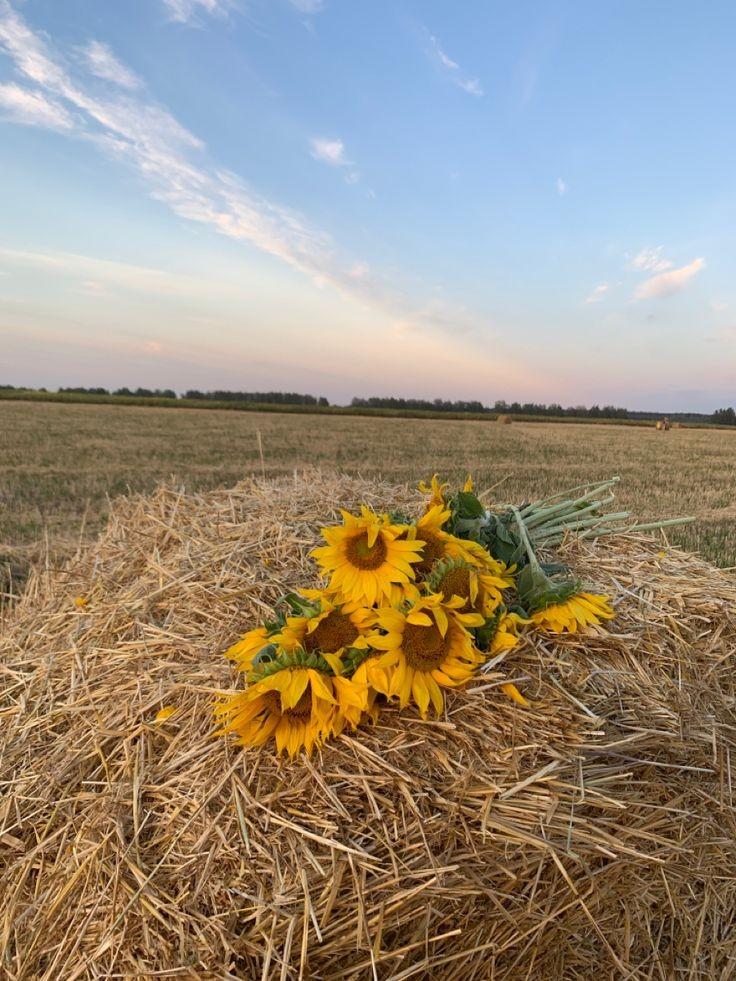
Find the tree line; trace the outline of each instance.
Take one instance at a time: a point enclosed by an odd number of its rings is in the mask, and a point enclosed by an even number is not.
[[[203,392],[196,390],[189,390],[184,393],[184,398],[190,399],[224,401],[231,401],[254,402],[266,404],[290,404],[326,406],[330,404],[325,397],[316,397],[312,395],[290,392],[244,392],[221,390]]]
[[[736,412],[733,407],[729,407],[716,410],[713,414],[712,419],[713,422],[718,424],[736,426]]]
[[[666,415],[673,421],[709,423],[736,426],[736,412],[733,407],[721,408],[711,414],[691,412],[669,413],[648,412],[609,405],[577,405],[564,407],[558,403],[511,402],[496,400],[490,407],[477,400],[455,400],[407,398],[388,396],[354,397],[349,405],[355,408],[485,414],[502,414],[558,418],[570,417],[631,420],[660,418]],[[191,389],[179,395],[172,389],[129,388],[125,387],[112,390],[102,387],[76,387],[59,387],[58,393],[104,396],[177,399],[226,402],[243,402],[270,405],[288,404],[321,407],[330,407],[330,402],[323,396],[291,392],[251,392],[224,390],[201,391]],[[0,391],[27,391],[48,392],[46,388],[35,389],[0,383]]]
[[[441,412],[445,411],[455,413],[462,412],[560,417],[570,416],[579,417],[625,419],[629,418],[629,413],[625,408],[595,405],[589,408],[581,405],[564,408],[561,404],[507,402],[499,399],[491,406],[487,406],[479,401],[455,400],[457,401],[441,400],[409,399],[393,397],[378,397],[360,398],[354,397],[351,402],[351,406],[357,408],[383,408],[401,410],[428,410]]]

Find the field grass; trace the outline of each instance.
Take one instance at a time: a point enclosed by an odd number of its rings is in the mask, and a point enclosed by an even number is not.
[[[413,482],[435,470],[455,479],[472,470],[481,487],[503,481],[496,493],[504,501],[544,495],[584,481],[620,474],[622,481],[617,502],[643,519],[694,514],[697,524],[671,532],[670,539],[724,567],[736,566],[736,431],[691,428],[661,433],[652,428],[516,422],[509,427],[489,422],[196,410],[177,412],[151,407],[8,401],[0,401],[0,561],[16,583],[30,562],[42,558],[55,563],[75,549],[80,539],[96,534],[103,525],[111,498],[128,492],[150,490],[162,479],[172,478],[192,490],[233,483],[249,474],[282,474],[310,466]],[[261,462],[258,433],[264,454]]]

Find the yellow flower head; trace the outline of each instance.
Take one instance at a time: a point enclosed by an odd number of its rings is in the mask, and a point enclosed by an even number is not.
[[[301,647],[309,654],[319,652],[324,656],[329,655],[340,657],[346,648],[366,649],[368,645],[366,638],[374,622],[374,612],[364,607],[354,607],[350,612],[345,608],[333,602],[334,597],[324,592],[319,596],[315,590],[315,598],[319,604],[319,612],[312,616],[300,616],[288,617],[283,628],[270,638],[270,642],[278,645],[289,652]]]
[[[420,493],[431,496],[429,500],[426,504],[427,511],[436,506],[445,507],[445,494],[450,484],[446,482],[440,482],[438,474],[433,474],[429,484],[421,480],[418,486]]]
[[[338,703],[335,694],[332,677],[312,668],[293,667],[282,669],[268,675],[244,690],[227,695],[215,706],[215,715],[222,724],[217,734],[235,733],[239,745],[256,747],[264,745],[273,735],[278,752],[286,751],[293,758],[303,747],[309,755],[331,732]]]
[[[420,561],[416,568],[416,575],[421,578],[428,576],[437,562],[447,559],[461,559],[473,565],[485,564],[488,560],[498,566],[487,552],[477,543],[458,538],[442,529],[452,515],[444,506],[438,505],[432,507],[414,524],[407,529],[406,536],[408,540],[422,543],[423,547]]]
[[[417,600],[407,611],[387,608],[378,610],[377,625],[386,633],[370,637],[371,646],[386,652],[373,660],[374,686],[389,697],[398,696],[402,708],[414,701],[425,718],[431,701],[437,713],[443,709],[442,687],[455,687],[469,680],[484,657],[475,649],[469,627],[481,626],[485,620],[481,614],[460,612],[463,601],[456,597],[446,602],[439,593]],[[382,686],[379,672],[385,674],[388,683]]]
[[[464,601],[461,610],[483,613],[486,618],[490,617],[502,602],[502,591],[514,585],[512,570],[501,563],[496,563],[496,570],[474,566],[462,559],[448,559],[436,565],[428,581],[428,588],[434,593],[441,593],[447,601],[456,595]]]
[[[555,633],[574,633],[592,624],[598,624],[603,619],[613,619],[614,612],[606,595],[581,592],[573,595],[563,602],[553,604],[530,614],[531,621],[543,630]]]
[[[345,601],[370,607],[376,603],[390,598],[393,584],[407,584],[414,576],[413,565],[420,561],[421,546],[417,542],[400,539],[403,528],[390,522],[386,515],[379,516],[363,506],[359,517],[343,511],[343,525],[322,528],[322,534],[328,544],[314,549],[311,553],[325,572],[330,574],[330,589],[338,592]]]

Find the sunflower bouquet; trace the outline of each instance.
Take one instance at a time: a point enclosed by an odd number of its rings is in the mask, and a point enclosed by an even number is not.
[[[586,591],[563,563],[541,563],[536,550],[549,548],[571,532],[585,538],[609,533],[630,517],[626,512],[605,513],[616,478],[587,487],[576,498],[563,495],[496,511],[486,508],[474,491],[471,478],[454,494],[435,475],[429,483],[418,487],[427,497],[423,514],[415,520],[402,513],[378,513],[364,506],[357,515],[342,511],[342,524],[321,528],[324,544],[310,552],[322,572],[323,586],[286,595],[272,620],[251,630],[225,652],[248,682],[244,689],[224,696],[214,706],[220,734],[236,734],[241,745],[259,747],[273,740],[279,753],[310,752],[330,738],[377,718],[382,706],[394,700],[402,709],[413,706],[423,718],[443,711],[445,689],[461,687],[480,671],[498,663],[518,643],[522,632],[575,633],[614,617],[610,597]],[[523,707],[530,704],[512,683],[501,685],[505,694]],[[641,531],[675,522],[634,526]]]

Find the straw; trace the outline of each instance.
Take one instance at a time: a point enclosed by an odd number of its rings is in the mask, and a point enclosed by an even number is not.
[[[618,616],[607,631],[565,638],[534,635],[464,690],[448,694],[445,716],[423,722],[409,711],[383,710],[378,723],[328,745],[311,760],[278,761],[271,749],[244,751],[212,735],[211,704],[215,692],[241,683],[219,651],[268,614],[277,597],[314,576],[307,553],[339,506],[420,507],[408,489],[311,471],[288,479],[246,481],[231,489],[193,495],[171,486],[117,503],[105,534],[61,573],[39,567],[7,620],[0,644],[0,976],[10,981],[117,978],[253,979],[726,978],[736,962],[736,822],[734,818],[736,587],[733,579],[698,559],[639,535],[565,544],[562,556],[583,581],[614,597]],[[502,695],[500,683],[514,679],[532,704],[524,710]],[[163,722],[155,717],[167,705],[177,710]]]

